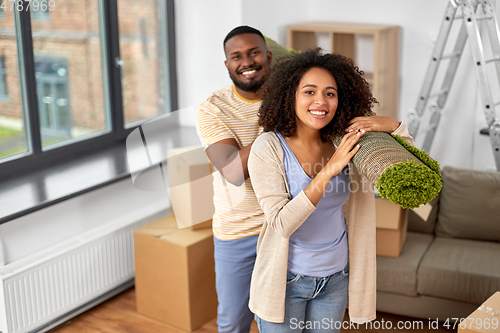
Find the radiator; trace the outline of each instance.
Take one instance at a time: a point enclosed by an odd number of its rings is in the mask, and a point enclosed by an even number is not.
[[[92,230],[47,249],[0,268],[0,333],[44,332],[95,305],[96,300],[104,300],[103,295],[113,296],[112,291],[133,283],[134,271],[133,230],[160,218],[168,213],[163,204],[162,210],[149,208],[148,212],[158,212],[146,217],[139,212]]]

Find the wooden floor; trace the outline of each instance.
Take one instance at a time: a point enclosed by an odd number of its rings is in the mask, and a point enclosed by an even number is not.
[[[185,332],[175,328],[144,316],[137,313],[135,306],[135,291],[133,287],[124,292],[52,330],[49,332],[66,333],[169,333],[180,333]],[[382,313],[378,313],[376,321],[378,323],[373,322],[371,328],[360,324],[359,328],[344,329],[340,332],[346,332],[377,333],[398,331],[397,325],[406,325],[407,328],[413,326],[413,329],[402,329],[399,331],[412,332],[427,332],[431,333],[452,332],[456,332],[456,330],[444,328],[440,323],[439,328],[433,328],[430,324],[428,320],[424,320]],[[217,333],[216,318],[194,332],[199,333]],[[251,333],[257,333],[258,331],[255,321],[252,326]],[[392,325],[392,329],[388,329],[388,325]],[[347,315],[345,319],[347,322]]]

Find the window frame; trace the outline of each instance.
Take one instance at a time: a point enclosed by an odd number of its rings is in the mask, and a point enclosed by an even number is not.
[[[7,78],[6,74],[7,74],[5,62],[5,56],[0,56],[0,85],[4,88],[5,92],[0,91],[0,99],[1,101],[5,101],[9,99],[9,95],[8,92],[9,90],[7,84]]]
[[[0,182],[25,176],[34,171],[50,167],[75,158],[101,152],[114,146],[124,145],[126,138],[134,129],[153,118],[149,118],[136,122],[131,126],[126,126],[124,119],[120,67],[116,65],[116,59],[120,60],[119,43],[118,12],[117,0],[99,0],[98,4],[104,16],[104,39],[107,56],[107,72],[102,74],[107,76],[108,86],[103,88],[109,90],[109,100],[110,120],[109,118],[110,131],[107,133],[84,138],[80,140],[43,151],[41,141],[38,104],[30,11],[15,11],[16,33],[20,63],[20,80],[22,87],[23,114],[27,141],[27,147],[31,152],[14,157],[7,157],[0,162]],[[177,93],[175,42],[174,0],[158,0],[165,1],[165,10],[166,24],[168,73],[170,100],[170,110],[176,110],[178,102]]]
[[[54,121],[55,123],[44,124],[44,117],[40,117],[40,111],[43,115],[48,116],[47,112],[40,110],[41,104],[39,99],[38,103],[39,109],[39,116],[41,124],[41,133],[49,131],[56,133],[61,132],[65,134],[71,131],[70,122],[71,124],[71,104],[68,102],[68,120],[62,130],[59,124],[58,113],[55,106],[54,107],[55,101],[52,102],[52,117],[47,117]],[[51,74],[47,75],[42,74],[36,82],[37,84],[37,93],[43,90],[44,85],[50,85],[50,90],[55,90],[57,84],[64,84],[65,96],[69,101],[69,84],[68,75],[62,77]],[[49,56],[39,56],[35,55],[35,69],[37,62],[54,63],[64,63],[67,70],[67,60],[65,57]],[[56,96],[56,91],[52,91],[50,95]]]

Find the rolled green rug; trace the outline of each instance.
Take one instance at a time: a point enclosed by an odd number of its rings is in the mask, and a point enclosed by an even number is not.
[[[293,50],[288,50],[282,45],[278,43],[272,39],[266,36],[265,37],[266,45],[268,50],[272,52],[274,63],[281,58],[296,54],[301,52],[291,49]]]
[[[429,157],[427,153],[409,144],[397,135],[392,136],[383,132],[366,132],[359,140],[360,148],[351,161],[361,173],[373,183],[380,196],[405,208],[415,208],[432,200],[440,191],[442,187],[442,178],[439,163]],[[342,137],[333,140],[334,144],[339,145]]]

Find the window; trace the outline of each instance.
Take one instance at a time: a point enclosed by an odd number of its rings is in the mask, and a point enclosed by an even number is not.
[[[42,138],[42,146],[51,141],[58,142],[71,137],[72,124],[69,97],[69,86],[67,66],[67,62],[65,58],[40,58],[35,55],[35,70],[38,104],[40,123],[40,130]]]
[[[30,3],[30,8],[33,20],[34,19],[49,19],[50,17],[50,12],[55,9],[56,2],[54,0],[48,1],[50,0],[31,0]]]
[[[39,126],[42,150],[46,150],[73,143],[91,136],[98,136],[112,131],[110,124],[109,85],[107,71],[109,70],[107,61],[108,55],[104,25],[99,23],[99,19],[104,20],[103,8],[99,6],[99,2],[88,2],[69,0],[59,1],[52,12],[49,20],[31,20],[33,35],[33,45]],[[68,6],[68,9],[57,10],[64,5]]]
[[[0,57],[0,100],[3,99],[7,99],[8,97],[7,85],[6,72],[5,63],[5,59],[4,57]]]
[[[118,2],[118,21],[120,33],[120,54],[124,65],[122,83],[123,88],[122,92],[123,96],[124,120],[127,127],[133,126],[136,122],[163,114],[170,110],[170,99],[168,73],[168,46],[165,26],[167,20],[165,6],[165,2],[156,0],[144,0],[140,1],[126,0]]]
[[[7,164],[1,162],[13,158],[17,158],[28,152],[29,148],[26,138],[28,133],[26,129],[24,109],[22,105],[20,66],[19,67],[21,55],[17,46],[17,37],[16,33],[14,12],[4,8],[3,15],[0,19],[0,119],[0,179],[5,168],[2,167]]]
[[[94,153],[113,145],[123,144],[128,134],[139,125],[152,118],[176,109],[175,70],[170,70],[175,64],[173,8],[173,0],[100,0],[92,1],[70,0],[38,0],[38,9],[34,0],[24,0],[24,5],[31,3],[30,11],[4,11],[0,23],[0,138],[0,181],[28,173],[41,165],[53,165],[83,154]],[[31,36],[24,34],[31,30]]]

